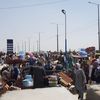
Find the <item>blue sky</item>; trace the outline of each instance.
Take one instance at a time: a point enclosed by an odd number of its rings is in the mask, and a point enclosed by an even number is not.
[[[6,51],[6,39],[10,38],[14,39],[14,50],[18,51],[19,50],[25,49],[25,47],[24,45],[26,41],[27,52],[29,49],[29,39],[30,41],[31,51],[34,50],[36,51],[37,49],[37,42],[39,38],[39,31],[41,39],[40,37],[41,45],[40,43],[41,50],[46,50],[44,51],[51,50],[53,51],[56,50],[56,34],[57,32],[56,25],[57,23],[59,27],[59,49],[64,50],[64,38],[65,34],[64,29],[64,14],[60,11],[63,9],[65,9],[67,14],[67,33],[68,49],[77,50],[80,48],[85,48],[89,46],[95,46],[97,50],[98,48],[98,39],[97,20],[97,7],[94,5],[88,3],[89,0],[0,0],[0,50],[2,50]],[[100,3],[100,0],[90,0],[91,2]],[[56,24],[52,24],[53,23],[54,23]]]

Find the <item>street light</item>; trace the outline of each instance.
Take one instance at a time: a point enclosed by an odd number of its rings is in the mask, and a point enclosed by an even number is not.
[[[100,28],[99,15],[99,8],[100,4],[99,4],[92,2],[88,2],[88,3],[96,5],[98,10],[98,40],[99,50],[100,52]]]
[[[39,54],[40,52],[40,31],[39,33]]]
[[[57,52],[59,52],[59,41],[58,30],[58,24],[54,23],[50,23],[53,24],[55,24],[57,27]]]
[[[58,32],[58,23],[57,25],[57,52],[59,52],[59,43]]]
[[[66,35],[67,37],[66,32],[66,12],[63,8],[62,11],[62,12],[65,16],[65,53],[67,53],[67,40]]]

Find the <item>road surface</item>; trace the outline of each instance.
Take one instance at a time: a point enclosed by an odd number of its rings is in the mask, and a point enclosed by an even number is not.
[[[71,94],[65,87],[49,87],[51,88],[47,88],[35,89],[28,89],[20,90],[10,91],[4,94],[0,97],[0,100],[78,100],[76,95]]]

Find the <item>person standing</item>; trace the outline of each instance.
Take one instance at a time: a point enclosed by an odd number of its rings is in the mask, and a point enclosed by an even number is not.
[[[85,89],[86,84],[85,86],[86,81],[86,77],[84,72],[79,63],[76,63],[75,68],[75,87],[77,91],[79,96],[78,97],[79,100],[83,100],[83,96]]]

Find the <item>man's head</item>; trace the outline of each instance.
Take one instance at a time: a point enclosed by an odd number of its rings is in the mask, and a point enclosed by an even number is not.
[[[76,69],[80,69],[80,67],[81,67],[79,63],[76,63],[75,66]]]

